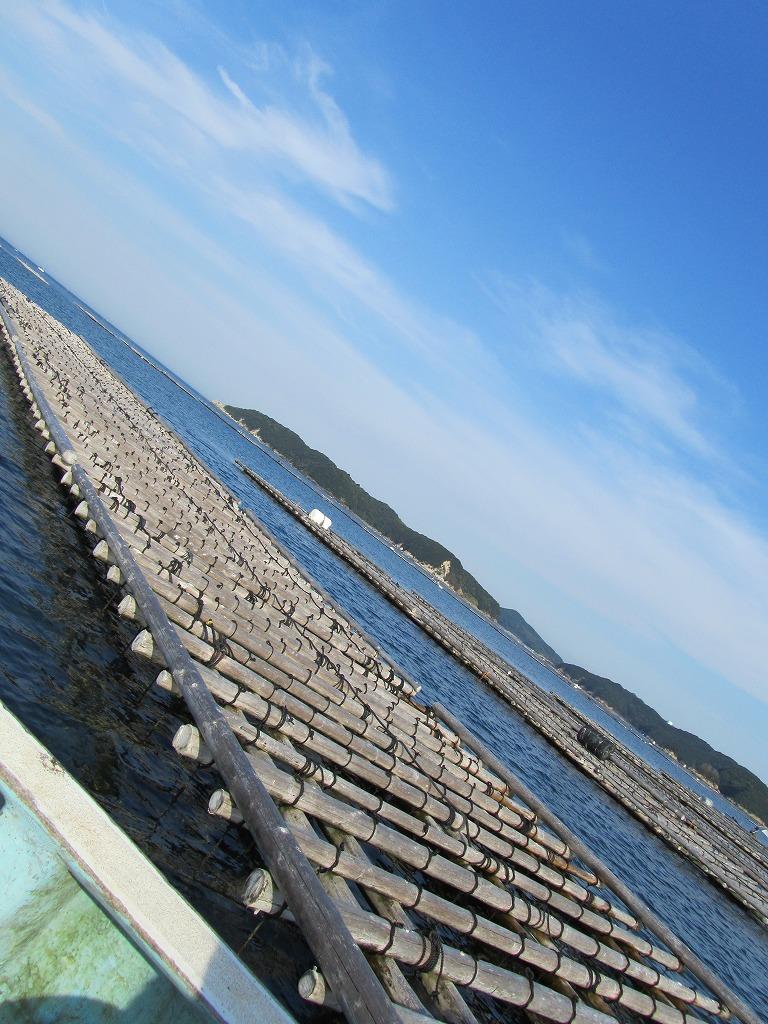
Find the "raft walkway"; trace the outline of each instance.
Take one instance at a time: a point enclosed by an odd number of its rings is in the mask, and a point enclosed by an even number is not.
[[[242,888],[241,900],[256,915],[280,914],[295,921],[319,965],[299,982],[303,998],[342,1011],[351,1023],[472,1024],[490,1018],[584,1024],[647,1020],[679,1024],[735,1014],[746,1024],[756,1024],[758,1017],[635,897],[488,751],[445,711],[420,704],[415,687],[294,563],[267,531],[86,344],[7,283],[0,281],[5,342],[37,430],[92,548],[95,570],[118,592],[120,616],[135,623],[134,654],[157,664],[157,685],[180,695],[191,720],[178,731],[173,746],[194,764],[213,764],[223,783],[211,796],[209,810],[250,831],[263,860]]]
[[[718,808],[708,806],[703,798],[645,762],[608,733],[559,697],[536,686],[477,638],[448,619],[414,591],[407,591],[345,539],[315,523],[300,505],[288,498],[248,467],[237,462],[243,472],[455,658],[507,701],[529,724],[637,818],[753,914],[763,924],[768,923],[768,849]],[[600,733],[612,749],[609,759],[601,760],[577,741],[578,731],[586,725]]]

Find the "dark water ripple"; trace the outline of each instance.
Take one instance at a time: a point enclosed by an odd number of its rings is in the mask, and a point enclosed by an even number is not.
[[[692,778],[600,710],[433,583],[221,418],[206,402],[182,391],[173,380],[83,315],[63,289],[41,283],[0,249],[0,273],[88,341],[143,399],[159,412],[354,619],[358,621],[402,667],[423,684],[425,697],[443,702],[486,742],[682,936],[712,968],[768,1020],[768,933],[564,759],[494,695],[242,475],[233,463],[238,458],[306,508],[318,507],[331,516],[338,531],[386,569],[402,585],[419,591],[445,614],[470,629],[543,688],[554,690],[591,716],[602,720],[640,755],[692,786]],[[95,588],[79,535],[64,515],[49,473],[10,409],[14,401],[0,393],[0,514],[5,527],[0,536],[0,695],[97,794],[121,824],[142,837],[163,864],[180,852],[200,860],[222,831],[200,809],[216,781],[190,777],[167,756],[167,745],[182,709],[157,694],[142,695],[149,682],[115,647],[113,630],[124,628],[102,609],[104,593]],[[233,840],[220,846],[222,861],[209,866],[213,872],[243,873],[252,861]],[[268,955],[279,962],[275,987],[294,1004],[288,979],[296,972],[277,946]],[[219,928],[238,930],[233,902],[204,907]],[[188,882],[176,880],[184,892],[201,901]],[[255,381],[253,404],[259,406],[259,381]],[[736,809],[724,802],[727,812],[738,818]],[[164,815],[160,829],[152,816]]]

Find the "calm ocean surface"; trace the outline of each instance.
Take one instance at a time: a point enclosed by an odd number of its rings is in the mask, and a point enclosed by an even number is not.
[[[54,283],[46,284],[20,265],[8,243],[0,252],[0,274],[84,338],[168,422],[342,606],[424,687],[424,698],[444,703],[481,737],[748,1002],[768,1021],[768,933],[561,757],[507,707],[243,476],[233,462],[238,458],[306,508],[319,507],[332,518],[334,528],[407,588],[417,591],[449,617],[471,631],[541,687],[553,691],[608,728],[640,756],[712,798],[711,791],[529,655],[375,537],[231,425],[188,386],[141,357],[138,346],[115,338],[78,309],[75,297]],[[214,774],[190,774],[167,753],[182,708],[150,687],[152,681],[124,657],[130,634],[115,636],[118,621],[105,606],[109,596],[95,581],[80,534],[68,518],[49,467],[29,433],[28,422],[3,358],[0,367],[0,577],[0,696],[83,782],[236,948],[248,939],[250,923],[223,884],[219,899],[210,891],[222,877],[243,877],[254,862],[254,853],[204,813],[207,796],[217,784]],[[278,962],[269,983],[298,1014],[304,1011],[295,995],[295,978],[308,964],[295,962],[295,949],[283,949],[268,925],[246,947],[246,958],[258,969],[262,956]],[[717,799],[722,810],[746,824],[748,820],[727,801]],[[252,405],[259,407],[260,381],[254,380]]]

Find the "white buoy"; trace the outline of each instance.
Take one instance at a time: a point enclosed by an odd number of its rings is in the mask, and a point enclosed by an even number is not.
[[[261,868],[254,870],[248,877],[243,888],[242,899],[245,906],[256,912],[274,914],[284,906],[285,902],[280,892],[277,888],[269,871]]]
[[[137,613],[137,608],[135,598],[130,594],[126,594],[120,602],[117,608],[118,614],[123,618],[130,620],[135,620]]]
[[[152,658],[154,651],[154,641],[151,633],[145,629],[140,632],[134,639],[131,645],[131,650],[136,654],[148,659]]]
[[[316,966],[300,977],[298,984],[298,990],[301,997],[311,1003],[323,1006],[336,1011],[340,1010],[340,1005],[329,989],[322,974]]]
[[[93,555],[96,559],[107,563],[110,559],[110,552],[106,541],[102,540],[93,548]]]
[[[172,743],[174,748],[180,755],[205,765],[213,763],[213,756],[203,741],[198,729],[193,724],[182,724],[174,735]]]
[[[243,822],[243,817],[235,805],[229,793],[222,789],[214,791],[209,801],[208,811],[211,815],[223,818],[234,824],[239,824]]]
[[[157,686],[167,692],[177,695],[181,695],[181,689],[171,673],[167,669],[163,669],[157,676],[155,681]]]
[[[112,564],[107,573],[107,580],[114,584],[120,585],[123,580],[122,573],[119,566]]]
[[[313,509],[309,514],[308,519],[314,524],[322,529],[327,530],[331,527],[331,519],[328,517],[318,509]]]

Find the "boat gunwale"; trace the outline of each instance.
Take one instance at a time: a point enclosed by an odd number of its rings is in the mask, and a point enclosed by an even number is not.
[[[70,873],[141,952],[183,995],[199,1003],[217,1021],[229,1024],[255,1018],[268,1024],[293,1024],[295,1020],[97,803],[31,732],[0,702],[0,793],[5,788],[25,809],[53,843]]]

